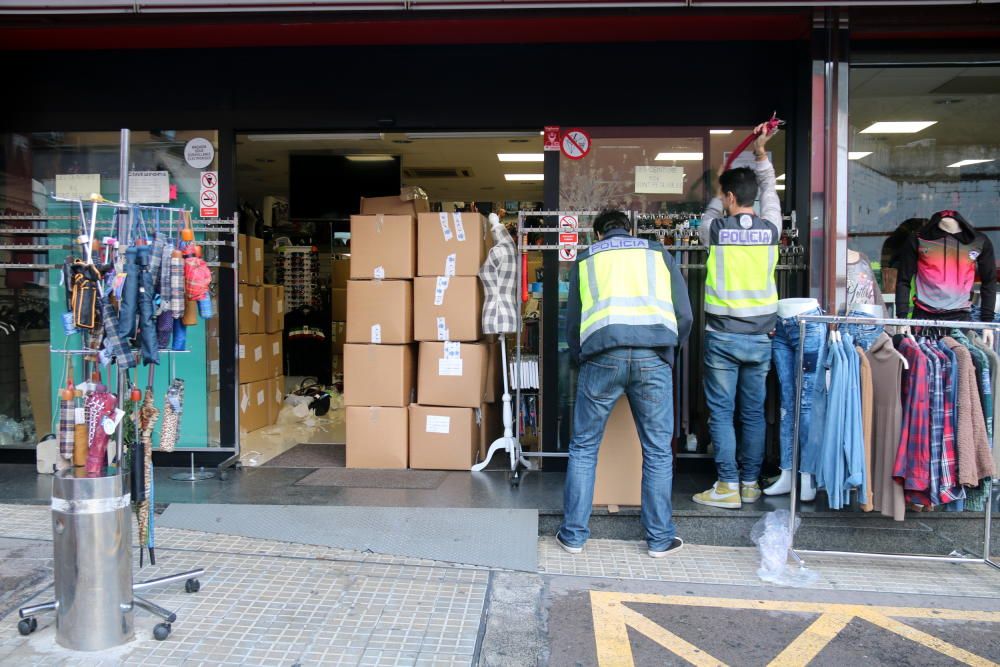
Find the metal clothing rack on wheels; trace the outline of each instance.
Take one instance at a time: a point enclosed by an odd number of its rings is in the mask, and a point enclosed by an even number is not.
[[[986,500],[984,511],[984,544],[982,558],[885,553],[873,553],[827,550],[795,550],[794,545],[794,533],[797,514],[797,485],[792,483],[790,494],[789,533],[791,537],[789,552],[799,564],[803,562],[798,554],[849,556],[945,562],[981,563],[1000,569],[1000,565],[991,559],[990,549],[992,504],[992,492]],[[888,326],[923,327],[937,329],[983,330],[1000,328],[994,323],[909,319],[872,318],[841,316],[804,315],[796,318],[799,325],[799,340],[805,340],[807,323],[835,324],[850,324]],[[791,474],[793,480],[797,478],[800,456],[799,438],[801,398],[804,368],[804,347],[799,345],[796,375],[796,401],[794,415],[792,462]]]

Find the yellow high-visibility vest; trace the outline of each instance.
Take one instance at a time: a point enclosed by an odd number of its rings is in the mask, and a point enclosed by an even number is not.
[[[777,310],[778,295],[774,277],[778,255],[777,239],[770,224],[757,217],[744,215],[725,220],[721,229],[714,231],[707,262],[707,272],[705,288],[705,312],[713,315],[737,317],[752,317],[774,314]],[[751,218],[751,226],[745,227],[737,222],[738,218]]]
[[[659,325],[677,334],[677,323],[672,301],[671,276],[660,251],[650,248],[648,240],[625,236],[617,236],[597,242],[591,246],[589,255],[579,263],[581,310],[580,339],[582,343],[604,327],[621,324],[628,325]]]

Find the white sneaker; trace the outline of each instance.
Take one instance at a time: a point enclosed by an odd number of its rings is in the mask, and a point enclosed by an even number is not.
[[[678,551],[683,547],[684,543],[682,539],[678,537],[675,537],[667,548],[661,551],[656,551],[649,549],[647,552],[650,557],[657,559],[665,557]]]
[[[562,541],[558,534],[556,536],[556,540],[562,549],[568,553],[575,555],[582,553],[584,547],[574,547],[567,544]]]

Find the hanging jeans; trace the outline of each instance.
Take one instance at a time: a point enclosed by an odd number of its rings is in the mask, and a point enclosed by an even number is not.
[[[861,347],[864,351],[868,350],[883,331],[884,327],[880,325],[846,324],[841,327],[842,332],[850,335],[853,339],[855,344]],[[858,310],[849,310],[848,317],[875,319],[870,313]]]
[[[569,460],[564,490],[564,519],[558,535],[565,544],[576,547],[584,545],[590,534],[588,526],[592,508],[598,451],[609,415],[623,393],[628,397],[642,449],[643,459],[641,497],[641,519],[649,549],[660,552],[670,545],[676,533],[672,517],[673,457],[671,447],[673,431],[673,389],[672,368],[652,349],[621,348],[607,351],[582,363],[580,368],[574,415],[574,434],[569,446]]]
[[[771,360],[771,338],[766,334],[740,334],[709,331],[705,336],[704,352],[705,374],[704,382],[707,406],[710,412],[709,428],[715,451],[715,459],[719,481],[730,483],[758,481],[763,460],[765,440],[764,398],[766,394],[766,380]],[[741,427],[741,447],[737,447],[734,418],[738,408]]]
[[[797,367],[799,359],[800,337],[800,326],[795,317],[778,320],[772,344],[772,361],[778,376],[781,406],[780,421],[780,466],[782,470],[790,470],[792,466],[792,449],[794,433],[794,419],[796,399],[800,400],[799,429],[800,463],[808,445],[814,394],[814,386],[821,363],[826,326],[821,323],[807,323],[805,339],[801,341],[803,350],[803,370],[801,394],[796,398]],[[817,308],[801,315],[822,315],[822,310]]]
[[[138,323],[140,343],[144,364],[158,364],[158,339],[154,314],[154,280],[149,270],[153,246],[139,246],[135,261],[138,272],[138,301],[139,319]]]

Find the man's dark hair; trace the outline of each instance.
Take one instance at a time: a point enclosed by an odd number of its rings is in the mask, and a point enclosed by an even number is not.
[[[602,235],[613,229],[622,229],[626,231],[631,231],[631,226],[630,221],[624,212],[617,210],[605,210],[596,217],[593,224],[593,229]]]
[[[744,167],[729,170],[719,176],[720,185],[723,193],[732,192],[740,206],[751,206],[758,196],[758,187],[756,177],[752,169]]]

